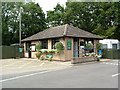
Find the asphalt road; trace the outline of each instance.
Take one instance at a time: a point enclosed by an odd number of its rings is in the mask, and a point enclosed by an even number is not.
[[[40,71],[25,73],[10,75],[5,75],[3,76],[3,80],[1,81],[0,82],[2,82],[2,87],[5,88],[118,88],[118,75],[119,77],[118,68],[118,62],[116,61],[112,61],[108,62],[101,62],[81,64],[77,64],[68,68],[60,70],[54,71]]]

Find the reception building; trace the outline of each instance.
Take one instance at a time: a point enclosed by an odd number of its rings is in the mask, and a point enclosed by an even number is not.
[[[40,32],[29,37],[22,40],[22,42],[24,46],[24,57],[32,58],[36,58],[36,54],[35,56],[36,51],[35,47],[36,43],[41,42],[42,44],[42,49],[46,49],[50,50],[55,49],[55,44],[56,42],[60,42],[64,45],[64,49],[62,53],[60,54],[55,54],[53,57],[54,60],[59,60],[66,61],[70,60],[74,58],[78,58],[81,57],[84,51],[85,44],[88,43],[92,43],[93,45],[93,52],[96,53],[96,45],[102,37],[99,36],[83,30],[78,28],[71,25],[66,24],[64,25],[58,26],[49,28]],[[29,49],[30,47],[30,51]]]

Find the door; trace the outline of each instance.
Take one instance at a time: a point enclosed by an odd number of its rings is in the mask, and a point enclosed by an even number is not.
[[[31,43],[28,43],[28,57],[31,58]]]
[[[77,57],[79,57],[79,40],[80,39],[76,38],[74,39],[74,43],[73,47],[74,45],[73,53],[74,55],[72,56]]]

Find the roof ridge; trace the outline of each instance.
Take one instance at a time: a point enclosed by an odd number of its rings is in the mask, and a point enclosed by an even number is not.
[[[63,34],[65,37],[67,34],[67,30],[68,24],[65,24],[65,28]]]

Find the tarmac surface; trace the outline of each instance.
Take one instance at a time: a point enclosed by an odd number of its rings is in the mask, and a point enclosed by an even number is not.
[[[1,82],[3,88],[118,88],[118,78],[120,74],[118,71],[118,68],[119,64],[118,60],[101,60],[101,62],[93,62],[83,63],[72,65],[71,66],[70,62],[61,62],[51,61],[53,62],[45,61],[40,67],[39,64],[34,63],[36,67],[37,64],[39,66],[34,68],[36,69],[30,68],[31,65],[35,66],[34,65],[30,63],[35,62],[31,60],[33,62],[31,62],[26,65],[21,62],[20,67],[17,64],[16,67],[18,71],[17,70],[14,74],[12,70],[8,73],[7,74],[5,70],[4,72],[6,73],[3,73]],[[8,65],[3,68],[7,68],[15,64],[10,65],[3,63],[6,65]],[[24,71],[19,71],[19,70],[23,70]],[[19,68],[19,69],[17,68],[18,66]],[[26,68],[28,69],[23,69]]]

